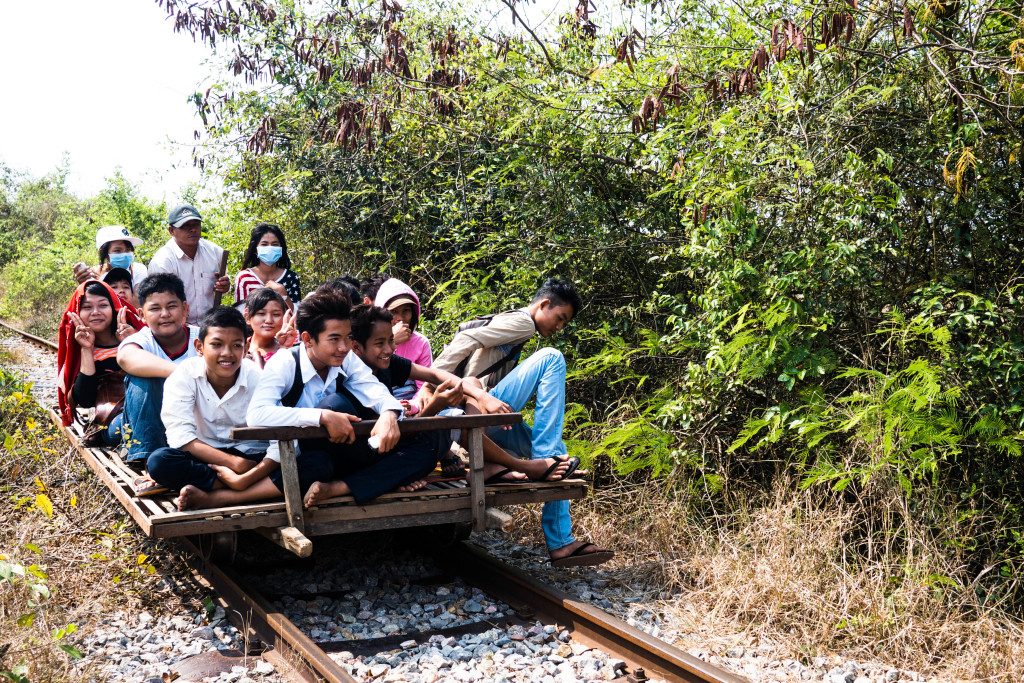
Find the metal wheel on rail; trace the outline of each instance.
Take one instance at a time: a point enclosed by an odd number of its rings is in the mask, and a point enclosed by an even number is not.
[[[200,535],[192,537],[193,542],[199,550],[203,560],[214,563],[230,565],[234,563],[237,553],[237,531],[226,531]]]

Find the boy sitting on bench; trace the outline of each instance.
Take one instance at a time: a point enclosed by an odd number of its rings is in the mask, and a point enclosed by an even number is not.
[[[244,424],[250,400],[261,373],[254,362],[244,358],[246,326],[242,313],[231,307],[220,306],[211,310],[202,320],[195,346],[199,355],[183,361],[165,382],[161,418],[166,429],[167,447],[159,448],[149,455],[147,466],[150,476],[159,484],[181,492],[176,501],[179,510],[230,505],[281,495],[275,486],[260,483],[278,469],[278,462],[264,456],[269,444],[265,441],[238,441],[231,437],[231,428]]]
[[[117,364],[126,372],[124,418],[131,431],[126,460],[127,466],[140,473],[144,470],[147,458],[154,451],[167,445],[161,416],[164,382],[177,368],[178,364],[196,355],[195,341],[200,329],[186,324],[189,309],[182,282],[175,274],[163,273],[149,276],[138,285],[137,292],[142,317],[148,326],[123,340],[118,347]],[[150,481],[142,480],[136,486],[138,495],[154,495],[166,491],[166,487],[154,487]]]
[[[419,418],[433,416],[447,409],[459,406],[465,397],[477,408],[478,413],[511,413],[508,405],[484,391],[479,382],[471,379],[464,381],[449,372],[420,365],[395,353],[396,347],[392,324],[394,315],[385,308],[363,304],[352,311],[351,329],[353,352],[371,369],[376,377],[392,392],[406,385],[409,380],[433,383],[437,388],[418,414]],[[485,484],[510,483],[532,479],[542,481],[556,481],[570,477],[580,461],[576,458],[562,460],[551,458],[533,460],[516,458],[497,446],[491,439],[485,436],[483,440]],[[513,472],[523,473],[518,478],[508,477]]]
[[[489,428],[486,433],[498,446],[516,456],[535,459],[550,458],[568,459],[566,446],[562,440],[564,416],[566,368],[564,357],[558,350],[550,347],[540,349],[519,365],[519,356],[524,345],[538,332],[545,339],[560,331],[580,310],[582,302],[572,283],[567,280],[552,278],[544,282],[527,307],[494,315],[486,320],[465,324],[434,362],[433,367],[466,378],[478,377],[491,396],[508,404],[517,413],[535,396],[534,422],[532,428],[524,424],[511,425],[511,429]],[[615,554],[592,543],[574,539],[572,532],[568,500],[544,502],[542,517],[542,525],[552,565],[558,567],[601,565]]]
[[[305,492],[304,502],[307,508],[329,498],[351,494],[360,505],[392,489],[414,490],[426,484],[421,479],[433,470],[444,445],[441,432],[428,432],[401,439],[397,423],[403,416],[403,407],[355,354],[349,353],[351,346],[350,304],[347,297],[323,287],[301,301],[295,321],[302,342],[286,352],[278,352],[267,362],[246,417],[250,426],[325,426],[329,438],[299,440],[297,451],[300,490]],[[351,424],[364,418],[377,420],[369,438],[355,436]],[[271,444],[271,453],[277,450],[277,442]]]

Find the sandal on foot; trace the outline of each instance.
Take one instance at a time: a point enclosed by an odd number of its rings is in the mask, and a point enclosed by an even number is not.
[[[441,459],[439,464],[441,472],[448,476],[464,475],[465,471],[465,467],[461,458],[457,455],[449,453],[449,455]]]
[[[137,477],[133,482],[136,497],[150,497],[167,493],[170,490],[169,487],[158,483],[146,476]]]
[[[580,459],[574,456],[570,458],[566,456],[553,456],[556,462],[549,467],[537,481],[544,481],[557,482],[569,478],[576,470],[580,464]],[[565,473],[559,477],[554,479],[547,479],[562,462],[568,462],[569,466]]]
[[[503,469],[487,478],[483,481],[485,485],[510,484],[522,483],[528,480],[512,480],[502,479],[507,475],[515,471],[510,468],[503,468]]]
[[[608,561],[614,557],[614,551],[599,548],[593,543],[588,542],[582,544],[567,556],[555,559],[556,558],[549,559],[549,562],[552,567],[560,568],[598,565]],[[593,549],[588,552],[587,549]]]

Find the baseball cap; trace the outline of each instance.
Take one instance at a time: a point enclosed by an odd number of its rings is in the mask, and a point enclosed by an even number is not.
[[[97,232],[96,237],[96,243],[97,249],[101,248],[103,245],[113,241],[123,240],[128,242],[134,247],[138,246],[143,243],[142,239],[131,236],[127,228],[119,225],[111,225],[100,228]]]
[[[387,308],[389,311],[393,311],[401,306],[405,304],[410,304],[415,308],[417,303],[409,296],[402,295],[394,298],[387,303]]]
[[[183,204],[174,207],[169,213],[168,222],[172,227],[179,228],[186,223],[192,220],[202,220],[201,216],[196,208],[187,204]]]

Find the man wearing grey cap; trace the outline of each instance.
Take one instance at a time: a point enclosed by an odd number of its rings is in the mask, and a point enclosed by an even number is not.
[[[223,248],[201,237],[201,216],[196,208],[187,204],[175,206],[169,213],[169,232],[172,238],[157,251],[149,265],[149,274],[170,273],[178,276],[184,284],[186,299],[189,305],[188,324],[198,325],[207,312],[213,308],[214,294],[227,292],[230,286],[230,279],[226,274],[218,278],[218,274]]]

